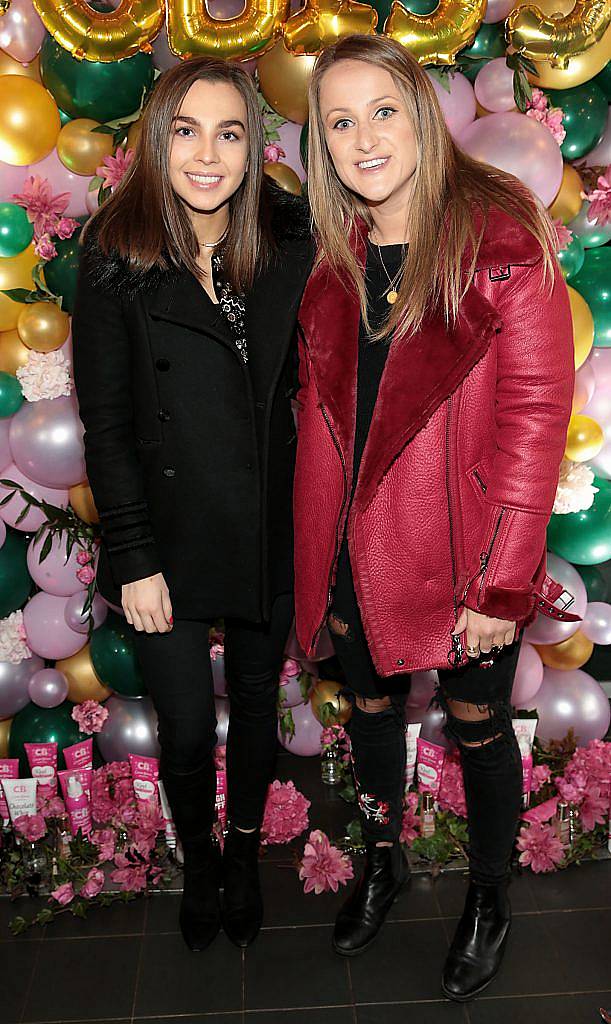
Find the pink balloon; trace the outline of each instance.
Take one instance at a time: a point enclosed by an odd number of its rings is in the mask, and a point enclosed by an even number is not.
[[[10,434],[11,451],[16,465],[32,479],[43,485],[57,488],[70,487],[86,479],[83,442],[84,428],[79,417],[75,397],[71,396],[23,403],[11,419]]]
[[[32,481],[14,464],[10,464],[1,474],[2,479],[7,479],[22,486],[27,493],[36,498],[45,501],[58,507],[64,508],[68,507],[68,490],[46,487]],[[37,508],[31,507],[24,518],[17,524],[17,520],[26,505],[20,494],[16,493],[10,501],[0,507],[0,516],[5,523],[25,532],[33,532],[47,520],[44,513]],[[0,499],[10,490],[0,485]]]
[[[586,612],[581,629],[585,636],[594,643],[603,645],[607,645],[611,644],[611,604],[604,602],[590,602],[587,607]]]
[[[596,384],[595,374],[591,364],[587,360],[577,371],[575,376],[574,399],[574,412],[580,412],[592,398]]]
[[[70,555],[66,559],[66,537],[53,536],[51,543],[51,549],[42,562],[39,561],[40,554],[49,534],[45,531],[37,541],[34,537],[28,546],[27,563],[29,572],[33,580],[40,588],[48,593],[58,596],[67,597],[83,590],[83,585],[78,579],[76,574],[80,567],[76,556],[85,549],[76,545],[72,549]]]
[[[99,206],[99,201],[98,199],[99,193],[97,189],[87,192],[86,203],[87,212],[91,214],[95,213]]]
[[[592,349],[587,361],[587,365],[590,365],[594,373],[596,386],[602,388],[608,387],[611,388],[611,348],[601,348],[597,347]]]
[[[606,127],[601,139],[595,148],[585,155],[584,159],[587,166],[600,166],[607,167],[611,162],[611,105],[608,112]]]
[[[116,613],[125,617],[125,613],[122,606],[113,604],[107,600],[100,593],[100,596],[107,607],[116,612]]]
[[[606,735],[611,719],[611,709],[609,700],[599,684],[588,674],[581,670],[557,670],[546,667],[542,683],[536,695],[524,706],[529,710],[537,709],[539,717],[536,735],[544,741],[562,740],[572,728],[579,746],[586,746],[592,739],[601,739]]]
[[[278,144],[285,151],[286,157],[282,158],[282,162],[287,163],[297,174],[301,182],[305,182],[306,174],[301,160],[300,149],[300,138],[302,126],[292,122],[288,121],[277,130],[280,137]]]
[[[215,695],[221,697],[227,696],[227,683],[225,675],[225,669],[224,654],[219,652],[213,660],[211,657],[211,666],[214,691]]]
[[[582,411],[582,415],[589,416],[599,424],[603,431],[606,441],[611,441],[611,388],[599,386],[597,381],[597,385],[591,398]]]
[[[504,20],[516,5],[515,0],[488,0],[486,11],[483,21],[488,24]]]
[[[426,709],[435,691],[438,681],[438,674],[436,670],[413,672],[411,675],[411,686],[405,703],[408,708],[422,708]]]
[[[448,128],[455,140],[465,128],[474,121],[476,114],[476,102],[473,87],[467,78],[461,72],[454,75],[445,75],[445,82],[449,87],[449,91],[441,85],[436,77],[430,73],[429,76],[438,99]]]
[[[32,701],[40,707],[47,708],[57,707],[67,698],[69,686],[66,676],[61,672],[52,668],[46,668],[38,671],[31,677],[28,688],[29,696]]]
[[[12,461],[12,457],[9,440],[11,417],[0,418],[0,476]]]
[[[295,707],[304,703],[299,682],[299,676],[294,676],[285,681],[280,681],[279,698],[279,703],[282,708],[290,708]]]
[[[45,28],[40,18],[34,8],[31,0],[11,0],[10,6],[3,16],[0,21],[0,48],[15,60],[24,64],[29,64],[40,51],[45,35]]]
[[[64,612],[65,623],[75,631],[82,634],[88,634],[89,626],[89,616],[82,613],[87,594],[87,590],[80,590],[68,598]],[[108,606],[99,593],[94,593],[91,611],[93,619],[93,628],[97,628],[105,621],[108,611]]]
[[[517,111],[490,114],[467,126],[460,134],[459,144],[473,158],[489,164],[516,176],[538,196],[545,206],[549,206],[557,194],[562,180],[563,164],[561,151],[551,134],[543,125]]]
[[[30,165],[24,178],[28,175],[37,175],[49,181],[54,194],[66,192],[70,192],[70,199],[65,212],[67,216],[74,217],[82,216],[89,212],[87,206],[87,192],[91,178],[73,173],[60,161],[55,148],[43,160]]]
[[[28,645],[37,654],[47,659],[60,659],[71,656],[79,651],[86,643],[86,636],[74,631],[66,624],[65,617],[66,598],[46,593],[42,591],[33,596],[26,605],[23,612],[24,624]]]
[[[288,736],[284,739],[278,726],[278,738],[281,744],[289,751],[299,756],[312,756],[319,755],[321,750],[321,742],[322,726],[315,717],[309,702],[291,709],[296,732],[292,738]]]
[[[587,594],[585,586],[578,572],[571,564],[552,552],[547,553],[547,567],[549,575],[566,588],[575,598],[568,611],[583,618],[587,605]],[[581,627],[581,622],[563,622],[552,619],[540,613],[536,619],[524,632],[524,639],[529,643],[542,645],[559,643],[573,635]]]
[[[4,545],[6,538],[7,533],[7,529],[6,525],[3,520],[0,520],[0,549]]]
[[[599,477],[607,479],[611,479],[611,441],[608,441],[600,451],[589,463],[590,467],[595,473]]]
[[[5,201],[9,200],[12,194],[21,192],[25,181],[28,176],[28,168],[21,166],[14,166],[0,161],[0,201]]]
[[[217,745],[223,746],[226,745],[229,725],[230,711],[229,698],[217,695],[215,698],[215,707],[217,724],[216,727]]]
[[[537,693],[543,678],[544,666],[539,654],[531,644],[523,642],[519,653],[512,693],[512,703],[517,705],[528,701]]]
[[[506,57],[500,57],[492,60],[482,67],[476,78],[474,89],[476,99],[484,109],[494,112],[500,112],[515,109],[515,100],[513,90],[513,71],[507,66]]]
[[[71,330],[65,342],[60,346],[59,350],[63,355],[69,365],[70,369],[72,368],[73,358],[73,346]]]

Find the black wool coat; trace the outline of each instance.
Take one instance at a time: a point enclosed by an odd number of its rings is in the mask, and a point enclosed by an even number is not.
[[[293,589],[292,485],[296,440],[291,405],[295,376],[295,332],[298,307],[314,255],[307,210],[301,200],[275,190],[272,199],[272,228],[279,251],[271,266],[257,277],[245,301],[249,365],[245,365],[228,330],[204,324],[203,304],[208,301],[199,282],[188,272],[136,274],[120,258],[102,254],[93,237],[87,244],[81,262],[73,326],[75,383],[82,421],[88,477],[103,528],[97,583],[102,595],[116,605],[121,601],[121,585],[162,572],[168,585],[175,617],[207,619],[226,615],[256,622],[267,619],[274,596]]]

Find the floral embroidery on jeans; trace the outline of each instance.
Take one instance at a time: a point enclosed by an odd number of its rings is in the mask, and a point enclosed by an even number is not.
[[[390,820],[389,810],[390,806],[388,802],[376,800],[375,796],[371,794],[362,793],[357,790],[357,797],[359,808],[366,819],[380,825],[385,825],[389,824]]]

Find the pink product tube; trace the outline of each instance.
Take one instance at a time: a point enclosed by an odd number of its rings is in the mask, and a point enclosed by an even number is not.
[[[56,742],[48,743],[23,743],[25,748],[32,775],[37,781],[40,795],[46,797],[56,796],[57,792],[57,752],[58,748]]]
[[[439,791],[445,755],[445,749],[438,745],[418,737],[417,741],[418,761],[417,767],[418,787],[421,792],[431,792],[435,798]]]
[[[216,792],[216,799],[215,806],[217,817],[222,829],[225,829],[227,821],[227,810],[226,806],[227,800],[227,781],[226,770],[222,769],[217,769],[216,776],[217,781]]]
[[[421,723],[407,724],[406,735],[406,770],[405,785],[407,791],[413,783],[415,774],[417,759],[417,743],[421,729]]]
[[[72,769],[93,768],[93,739],[89,738],[70,746],[63,748],[63,755],[67,769]]]
[[[555,814],[560,797],[554,797],[546,801],[527,810],[522,813],[522,820],[526,821],[531,824],[535,823],[540,824],[549,821]]]
[[[10,813],[2,785],[2,779],[18,779],[19,775],[19,759],[16,758],[12,759],[0,759],[0,823],[1,827],[7,827],[10,823]]]
[[[159,762],[157,758],[140,755],[134,755],[129,753],[129,760],[135,795],[137,799],[143,801],[156,800],[158,791],[157,786],[159,774]]]
[[[80,828],[83,835],[89,834],[92,829],[91,802],[91,790],[92,768],[71,769],[58,772],[65,805],[68,813],[72,835],[76,835]]]
[[[523,777],[523,794],[522,801],[523,807],[528,807],[530,800],[533,767],[532,750],[538,719],[534,718],[512,719],[512,724],[521,754]]]
[[[163,783],[160,779],[158,785],[159,798],[162,814],[164,819],[166,842],[169,849],[175,850],[177,845],[177,835],[169,804]]]

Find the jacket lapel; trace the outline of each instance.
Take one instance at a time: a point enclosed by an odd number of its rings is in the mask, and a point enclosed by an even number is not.
[[[234,348],[230,333],[223,322],[220,308],[215,308],[213,317],[203,317],[204,304],[211,301],[205,294],[201,285],[189,271],[183,270],[178,274],[168,275],[156,292],[149,306],[149,313],[152,318],[163,320],[195,332],[202,332],[229,348]]]

